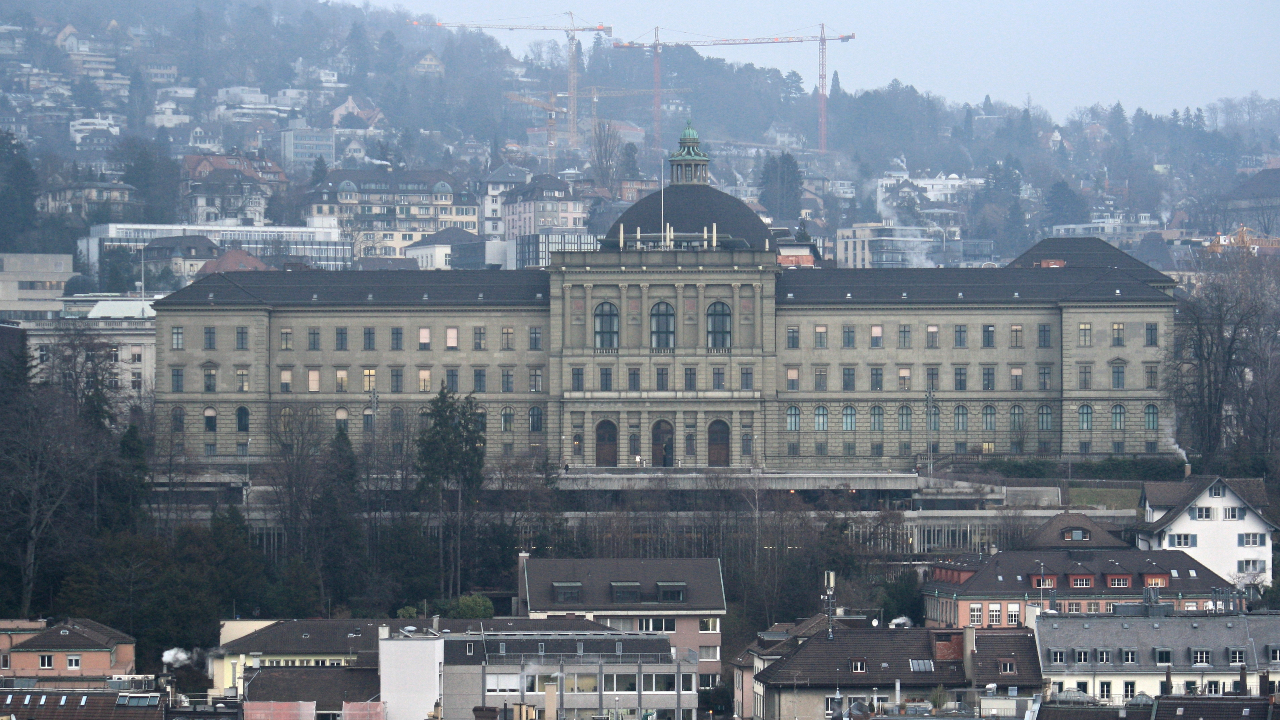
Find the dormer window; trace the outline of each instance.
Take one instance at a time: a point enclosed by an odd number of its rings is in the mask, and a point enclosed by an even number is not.
[[[1051,588],[1055,587],[1054,578],[1049,576],[1034,576],[1034,587],[1039,588]]]
[[[640,583],[636,582],[612,582],[611,585],[613,596],[613,602],[623,604],[634,604],[640,602]]]
[[[552,582],[555,600],[556,604],[581,604],[581,592],[582,584],[579,582]]]
[[[1210,487],[1209,492],[1210,497],[1216,498],[1220,498],[1224,496],[1224,486],[1220,483],[1216,483]]]
[[[1063,540],[1077,542],[1090,540],[1090,531],[1086,529],[1076,528],[1071,528],[1063,531]]]
[[[851,660],[851,672],[858,673],[866,673],[866,664],[864,660]]]
[[[685,602],[686,594],[686,583],[682,582],[658,582],[658,598],[660,602],[669,603],[681,603]]]

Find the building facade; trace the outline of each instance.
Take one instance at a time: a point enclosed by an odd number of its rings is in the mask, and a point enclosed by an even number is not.
[[[46,320],[58,317],[62,307],[62,297],[67,282],[75,275],[71,254],[2,253],[0,257],[0,319],[24,321]]]
[[[270,226],[248,227],[220,225],[178,225],[111,223],[91,226],[88,237],[78,240],[78,251],[95,273],[103,253],[114,248],[125,248],[136,256],[154,239],[187,235],[202,235],[215,243],[222,252],[237,248],[258,257],[295,256],[306,258],[311,267],[326,270],[340,270],[349,267],[352,259],[352,245],[335,222],[328,226],[318,219],[306,226]]]

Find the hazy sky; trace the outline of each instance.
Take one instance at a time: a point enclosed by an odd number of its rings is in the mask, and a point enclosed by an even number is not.
[[[955,101],[980,102],[985,94],[1020,105],[1028,96],[1060,121],[1077,106],[1121,101],[1130,112],[1138,106],[1154,112],[1205,104],[1223,96],[1244,96],[1255,90],[1269,97],[1280,97],[1280,0],[1065,0],[1033,2],[1027,0],[850,2],[791,2],[775,0],[643,0],[623,3],[604,0],[574,0],[563,6],[541,0],[504,0],[486,3],[399,0],[410,11],[433,13],[439,20],[457,22],[500,20],[520,24],[561,24],[554,13],[572,10],[583,22],[612,24],[615,39],[651,41],[654,25],[662,27],[662,40],[694,39],[699,36],[728,38],[817,33],[817,23],[826,22],[829,34],[854,32],[858,38],[846,44],[829,44],[829,68],[839,72],[844,89],[880,87],[895,78]],[[701,48],[702,53],[800,72],[809,87],[817,83],[817,44]],[[491,31],[520,56],[537,33]]]

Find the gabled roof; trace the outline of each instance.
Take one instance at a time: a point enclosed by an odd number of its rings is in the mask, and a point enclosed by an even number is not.
[[[1029,546],[1035,548],[1093,549],[1108,548],[1127,548],[1132,546],[1112,534],[1108,530],[1088,516],[1081,513],[1064,512],[1051,518],[1038,528],[1029,541]],[[1077,529],[1086,531],[1087,540],[1063,540],[1064,532]]]
[[[873,629],[838,628],[831,639],[821,636],[804,643],[754,676],[754,680],[767,686],[790,688],[796,683],[812,688],[838,687],[847,688],[869,686],[892,687],[897,679],[905,686],[934,688],[938,685],[954,687],[967,685],[963,660],[935,660],[934,643],[939,631],[925,628]],[[865,671],[853,672],[853,660],[863,661]],[[928,665],[913,665],[913,661],[927,661]],[[954,634],[962,631],[944,631],[940,634]]]
[[[1141,532],[1153,532],[1165,528],[1185,512],[1216,483],[1222,483],[1244,502],[1246,506],[1272,525],[1273,529],[1280,529],[1265,514],[1270,502],[1262,479],[1250,478],[1222,478],[1215,476],[1196,476],[1181,482],[1144,482],[1140,503],[1157,511],[1155,521],[1138,525],[1134,528]]]
[[[131,636],[92,620],[81,618],[70,618],[39,633],[14,646],[12,651],[77,650],[109,650],[121,644],[134,644],[135,640]]]
[[[523,168],[506,163],[504,163],[485,177],[483,181],[487,183],[525,183],[529,177],[529,171]]]
[[[1231,198],[1239,200],[1262,199],[1280,199],[1280,169],[1263,169],[1244,180],[1231,193]]]
[[[1038,269],[1044,271],[1057,271],[1065,268],[1116,269],[1123,271],[1142,281],[1161,287],[1171,287],[1176,284],[1172,279],[1105,241],[1095,237],[1060,237],[1041,240],[1007,265],[1010,269]],[[1042,267],[1043,261],[1064,261],[1064,265],[1060,267]]]
[[[255,702],[315,702],[317,712],[340,712],[344,702],[367,702],[380,699],[380,679],[378,669],[374,667],[273,667],[255,670],[256,675],[247,688],[246,699]]]
[[[153,705],[150,697],[134,697],[143,702],[123,703],[118,702],[124,695],[116,693],[91,693],[73,690],[53,691],[34,689],[8,689],[0,697],[0,716],[12,716],[27,720],[162,720],[164,713],[164,705],[157,696]],[[39,702],[42,697],[46,698],[44,703]]]
[[[973,572],[972,576],[960,584],[931,580],[925,584],[924,592],[955,594],[961,597],[1022,597],[1040,592],[1031,579],[1043,571],[1045,575],[1059,577],[1069,574],[1092,576],[1154,574],[1170,576],[1164,592],[1208,596],[1214,588],[1227,587],[1227,582],[1194,558],[1179,550],[1141,550],[1134,548],[1106,548],[1095,550],[1043,549],[1020,551],[1002,551],[990,556],[964,558],[957,562],[936,564]],[[1055,590],[1060,600],[1077,596],[1130,598],[1142,595],[1141,583],[1136,579],[1126,588],[1113,588],[1100,580],[1085,588],[1075,588],[1065,581],[1043,592],[1047,596]]]
[[[974,664],[972,681],[978,688],[993,683],[1001,687],[1013,686],[1039,688],[1042,679],[1041,666],[1034,631],[1027,628],[976,630]],[[1009,674],[1002,672],[1003,663],[1013,660],[1015,672]]]
[[[1157,698],[1155,709],[1150,716],[1151,720],[1235,720],[1270,720],[1274,711],[1270,696],[1233,696],[1215,697],[1176,695],[1168,695]]]
[[[517,578],[525,587],[529,612],[642,611],[670,614],[698,611],[724,613],[726,606],[720,560],[715,558],[633,559],[527,559],[523,578]],[[669,583],[683,584],[684,602],[659,602],[658,587]],[[580,603],[556,603],[556,583],[573,584],[580,589]],[[614,583],[626,583],[639,591],[639,602],[614,603]]]
[[[217,258],[207,261],[197,273],[202,275],[217,274],[231,272],[258,271],[264,271],[269,268],[258,258],[240,249],[230,249]]]
[[[405,248],[409,248],[442,245],[453,245],[480,242],[481,238],[476,234],[457,227],[449,227],[424,237]]]
[[[362,620],[356,619],[340,620],[312,619],[308,620],[282,620],[226,643],[221,649],[227,655],[257,653],[269,655],[325,654],[332,655],[354,655],[362,651],[378,651],[378,626],[387,625],[393,633],[407,626],[421,627],[430,620],[412,619]]]

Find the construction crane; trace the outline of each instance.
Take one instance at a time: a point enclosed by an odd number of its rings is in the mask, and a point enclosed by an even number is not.
[[[597,107],[599,98],[606,97],[625,97],[650,95],[653,90],[619,90],[591,86],[582,89],[584,95],[589,95],[592,101],[592,119],[594,124],[597,118]],[[677,93],[692,92],[692,88],[667,88],[661,89],[660,93]]]
[[[548,145],[548,160],[555,158],[556,142],[555,138],[556,114],[568,114],[568,109],[554,105],[555,93],[550,93],[552,101],[548,102],[525,96],[512,92],[508,92],[503,94],[507,101],[529,105],[547,111],[547,120],[546,124]]]
[[[659,39],[659,28],[654,28],[654,43],[648,44],[631,42],[614,44],[614,48],[653,48],[653,141],[655,145],[660,142],[661,118],[660,96],[661,90],[661,48],[679,46],[692,47],[817,42],[819,46],[819,151],[826,152],[827,119],[827,40],[847,42],[856,36],[852,33],[827,37],[824,24],[820,24],[820,33],[815,36],[787,36],[735,39],[700,40],[662,43]]]
[[[599,23],[593,26],[577,24],[572,12],[567,12],[570,23],[566,26],[527,25],[517,25],[490,23],[437,23],[439,27],[474,29],[495,29],[541,31],[562,31],[566,33],[569,47],[568,68],[568,104],[569,140],[570,147],[576,146],[577,136],[577,83],[578,79],[577,60],[580,48],[576,35],[577,32],[598,32],[612,38],[612,26]]]

